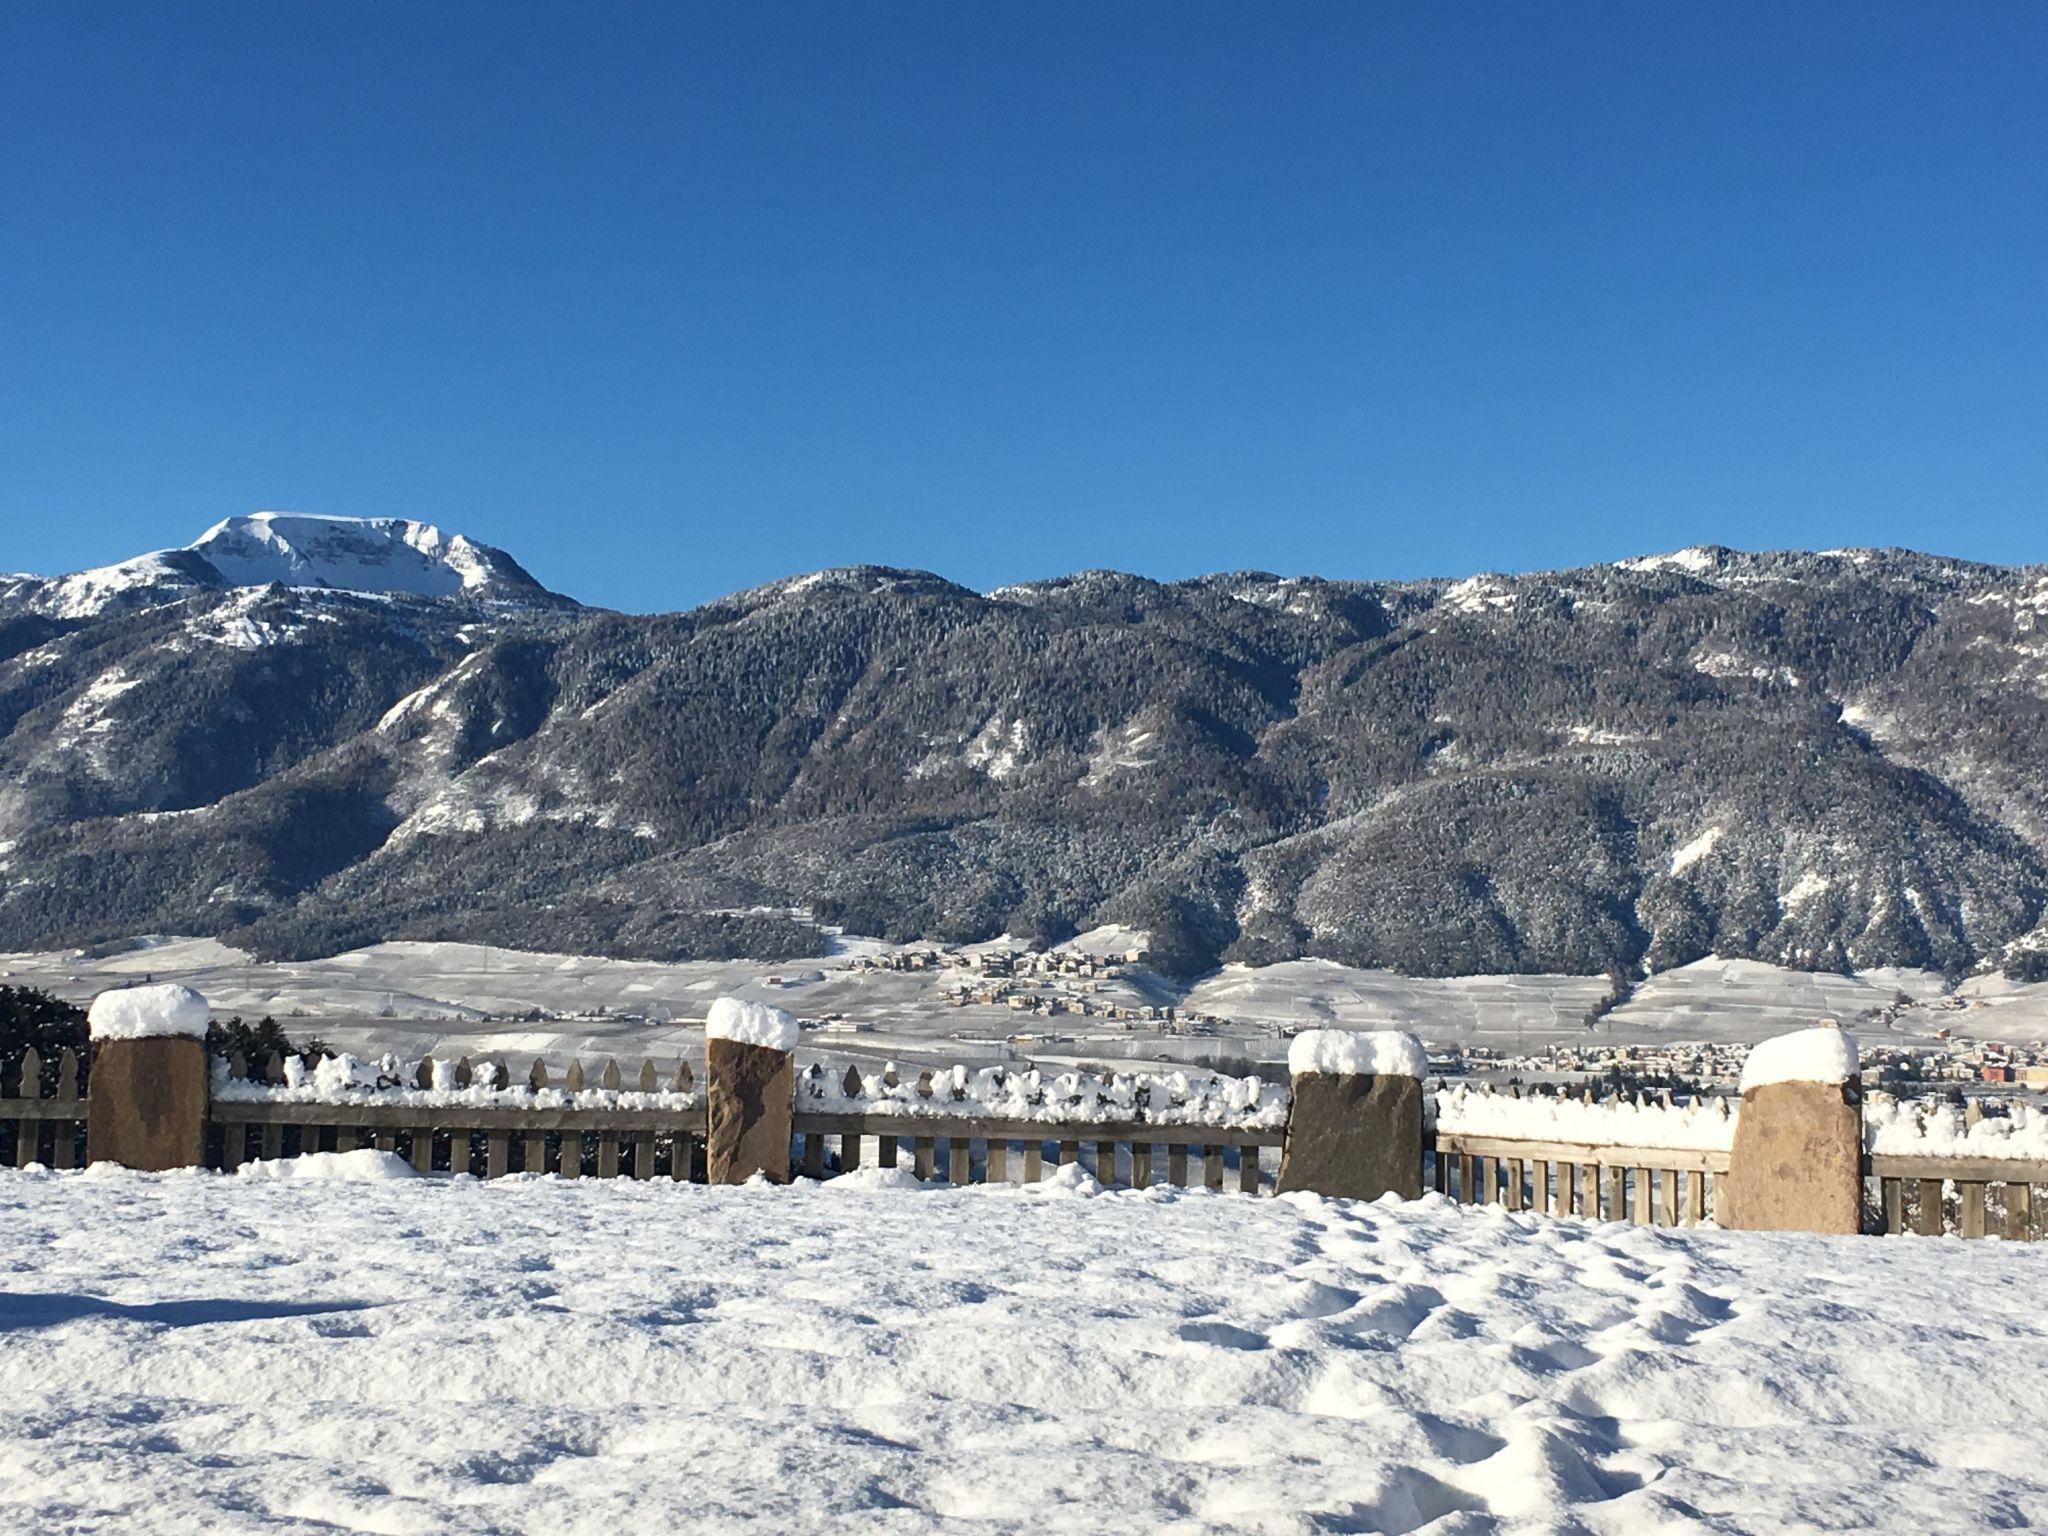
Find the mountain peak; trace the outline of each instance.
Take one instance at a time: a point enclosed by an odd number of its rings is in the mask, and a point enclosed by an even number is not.
[[[46,582],[30,599],[31,605],[56,616],[74,618],[177,600],[193,592],[277,584],[378,595],[533,602],[559,606],[568,602],[543,588],[508,553],[406,517],[359,518],[283,511],[261,511],[222,519],[184,548],[156,552]]]
[[[282,584],[435,597],[481,594],[513,577],[513,585],[532,586],[532,580],[509,556],[459,535],[447,536],[432,524],[401,518],[356,518],[265,510],[222,520],[186,548],[204,558],[230,586]]]

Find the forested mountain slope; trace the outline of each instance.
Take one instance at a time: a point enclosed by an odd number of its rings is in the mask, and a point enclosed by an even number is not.
[[[818,572],[668,616],[583,610],[539,587],[509,556],[407,524],[383,526],[429,573],[369,586],[332,564],[248,586],[223,558],[188,580],[80,578],[0,580],[0,948],[42,947],[151,931],[217,934],[265,953],[313,954],[386,937],[464,937],[526,947],[662,956],[813,951],[817,937],[788,911],[898,939],[1062,934],[1108,920],[1151,928],[1170,967],[1312,955],[1427,974],[1663,968],[1716,952],[1812,967],[2048,965],[2048,574],[1884,550],[1754,555],[1710,548],[1555,574],[1364,584],[1234,573],[1170,585],[1099,571],[980,595],[924,573],[872,568]]]

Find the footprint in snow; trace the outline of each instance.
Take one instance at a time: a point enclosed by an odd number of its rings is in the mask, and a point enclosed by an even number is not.
[[[1177,1328],[1176,1333],[1184,1341],[1243,1351],[1263,1350],[1270,1347],[1268,1338],[1263,1334],[1224,1323],[1184,1323]]]
[[[1298,1281],[1287,1289],[1286,1315],[1291,1318],[1316,1318],[1332,1316],[1349,1310],[1363,1299],[1357,1291],[1320,1282]]]

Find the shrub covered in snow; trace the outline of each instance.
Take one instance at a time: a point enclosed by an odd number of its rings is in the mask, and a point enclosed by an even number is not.
[[[2048,1163],[2048,1113],[2020,1099],[1998,1104],[1974,1120],[1963,1106],[1936,1099],[1908,1100],[1881,1093],[1869,1096],[1862,1109],[1865,1150],[1875,1154],[2041,1160]]]
[[[469,1085],[457,1083],[454,1062],[435,1060],[428,1088],[417,1087],[420,1064],[389,1055],[371,1061],[338,1052],[309,1063],[297,1057],[285,1058],[281,1085],[228,1078],[225,1062],[214,1062],[213,1098],[227,1102],[374,1104],[417,1107],[462,1108],[497,1107],[547,1110],[598,1108],[683,1110],[697,1107],[702,1097],[697,1091],[641,1091],[587,1086],[574,1092],[552,1087],[537,1090],[523,1082],[496,1088],[488,1064]]]
[[[989,1118],[1076,1124],[1123,1121],[1163,1125],[1200,1125],[1252,1129],[1284,1128],[1290,1100],[1288,1091],[1255,1077],[1192,1076],[1186,1073],[1097,1075],[1077,1071],[1046,1075],[1035,1069],[1019,1072],[1002,1067],[970,1068],[960,1064],[913,1080],[890,1081],[893,1072],[848,1074],[814,1064],[798,1076],[797,1109],[917,1118]]]
[[[240,1056],[253,1067],[260,1063],[291,1056],[310,1062],[330,1053],[325,1042],[317,1038],[302,1036],[295,1040],[270,1016],[266,1015],[254,1024],[247,1023],[239,1014],[224,1020],[214,1020],[206,1036],[208,1049],[214,1055],[224,1057]]]
[[[1459,1087],[1435,1096],[1435,1125],[1439,1132],[1496,1138],[1672,1150],[1728,1151],[1732,1149],[1736,1115],[1725,1098],[1678,1105],[1620,1099],[1584,1100],[1543,1096],[1520,1097]]]
[[[84,1010],[46,992],[31,988],[0,986],[0,1084],[15,1092],[19,1070],[26,1051],[34,1048],[40,1060],[40,1091],[53,1092],[62,1052],[68,1048],[84,1056],[89,1046]]]

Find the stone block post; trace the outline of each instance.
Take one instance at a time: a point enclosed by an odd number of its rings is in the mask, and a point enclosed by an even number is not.
[[[87,1108],[87,1150],[89,1159],[149,1172],[203,1164],[209,1098],[209,1065],[204,1041],[211,1012],[205,999],[190,988],[165,984],[101,993],[89,1011],[91,1062]]]
[[[1374,1199],[1391,1192],[1405,1199],[1419,1198],[1423,1191],[1423,1118],[1422,1081],[1428,1062],[1415,1036],[1395,1031],[1320,1031],[1298,1034],[1288,1051],[1293,1096],[1276,1188],[1279,1192],[1306,1191],[1332,1197]]]
[[[793,1052],[799,1036],[796,1022],[787,1012],[762,1004],[722,997],[713,1004],[706,1026],[707,1183],[740,1184],[758,1173],[781,1184],[789,1180],[793,1089]]]
[[[1741,1102],[1728,1175],[1720,1185],[1715,1217],[1724,1228],[1850,1234],[1861,1231],[1863,1203],[1861,1100],[1858,1054],[1854,1039],[1830,1024],[1765,1041],[1751,1050],[1741,1078]]]

